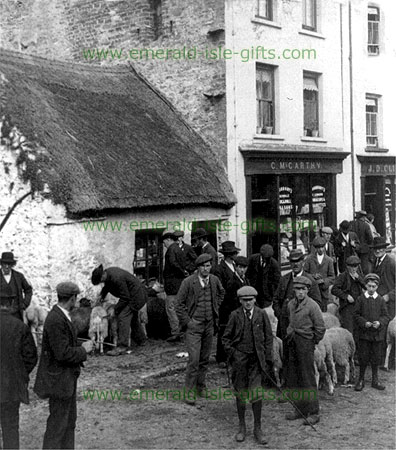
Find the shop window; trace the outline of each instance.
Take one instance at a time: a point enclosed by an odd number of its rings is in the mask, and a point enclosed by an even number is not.
[[[266,65],[258,65],[256,69],[256,87],[257,109],[257,133],[273,134],[275,129],[274,110],[274,68]]]
[[[305,29],[313,31],[317,31],[317,1],[315,0],[303,0],[302,4],[303,10],[303,15],[302,28]]]
[[[162,34],[163,29],[162,8],[162,0],[152,0],[151,2],[152,12],[153,22],[154,40],[158,39]]]
[[[366,96],[366,140],[367,146],[372,147],[378,147],[378,98]]]
[[[304,73],[303,86],[304,110],[304,135],[314,137],[319,137],[319,99],[318,76]]]
[[[273,21],[273,0],[256,0],[256,17],[262,18]]]
[[[157,230],[152,230],[136,231],[135,236],[135,253],[133,266],[135,276],[147,282],[151,278],[155,278],[162,283],[163,263],[163,246],[161,237],[164,230]]]
[[[379,8],[375,7],[369,7],[368,10],[368,53],[371,55],[379,55],[379,35],[380,13]]]

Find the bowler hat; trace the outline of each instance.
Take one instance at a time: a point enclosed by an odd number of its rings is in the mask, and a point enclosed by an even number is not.
[[[326,240],[322,237],[316,236],[312,242],[312,245],[316,248],[320,247],[324,247],[326,244]]]
[[[292,261],[299,261],[304,258],[304,254],[301,249],[292,249],[289,254],[289,260]]]
[[[197,258],[195,261],[195,263],[196,267],[197,267],[204,264],[209,261],[212,261],[212,255],[211,255],[207,253],[204,253],[197,257]]]
[[[208,236],[208,235],[205,229],[201,228],[197,228],[193,233],[193,238],[198,239],[196,238],[200,238]]]
[[[80,293],[80,290],[77,284],[74,283],[69,281],[59,283],[56,287],[56,289],[58,296],[60,296],[65,297],[75,295]]]
[[[333,231],[331,227],[328,227],[326,226],[321,229],[322,233],[331,234],[329,235],[333,234]]]
[[[341,222],[339,226],[340,230],[345,233],[349,231],[350,229],[350,222],[346,220],[345,220]]]
[[[312,285],[312,283],[310,279],[304,276],[300,276],[293,279],[293,287],[304,286],[308,287],[309,289]]]
[[[244,266],[248,266],[248,258],[244,256],[237,256],[235,260],[235,265]]]
[[[376,274],[372,273],[368,273],[364,278],[364,282],[366,283],[370,281],[373,281],[378,285],[380,281],[380,277]]]
[[[180,230],[178,230],[173,233],[176,238],[183,237],[184,237],[184,231]]]
[[[235,246],[235,242],[233,241],[224,241],[221,245],[221,249],[220,247],[219,252],[224,253],[222,254],[236,253],[240,251],[240,249]]]
[[[358,266],[361,262],[358,256],[352,255],[353,256],[349,256],[346,260],[346,265],[351,266]]]
[[[253,298],[257,297],[258,293],[256,289],[254,287],[250,286],[244,286],[237,290],[237,297],[240,298]]]
[[[17,261],[15,260],[14,255],[12,252],[3,252],[0,261],[0,263],[12,264],[16,264]]]
[[[373,244],[369,246],[374,249],[379,249],[388,247],[390,244],[386,242],[386,238],[381,236],[377,236],[379,237],[374,237]]]
[[[273,256],[274,252],[273,247],[269,244],[265,244],[260,247],[260,254],[261,254],[263,258],[268,258]]]
[[[91,277],[91,281],[93,285],[97,285],[102,282],[101,281],[104,269],[102,264],[96,268],[92,273]]]

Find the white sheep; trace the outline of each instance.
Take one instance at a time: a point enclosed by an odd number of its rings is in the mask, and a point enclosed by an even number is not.
[[[385,361],[384,366],[385,369],[389,370],[389,359],[392,347],[392,344],[393,346],[395,342],[396,326],[396,317],[395,317],[389,322],[386,335],[386,339],[387,345]]]
[[[280,371],[283,367],[282,363],[283,353],[283,343],[281,339],[275,335],[273,333],[273,370],[277,386],[279,388],[281,387],[280,376]]]
[[[338,318],[339,318],[339,307],[336,303],[330,302],[327,305],[327,313],[329,313]]]
[[[28,308],[24,311],[23,318],[25,323],[29,326],[33,336],[36,345],[41,344],[42,338],[43,328],[45,320],[49,312],[49,307],[42,305],[41,306],[35,298],[32,298],[31,302]]]
[[[95,306],[91,311],[89,331],[88,334],[90,339],[95,343],[97,342],[99,344],[100,354],[104,354],[103,345],[104,340],[108,335],[108,314],[106,310],[101,306]]]
[[[331,313],[327,312],[323,312],[325,313],[322,313],[326,329],[329,329],[335,327],[340,327],[340,322],[338,318]]]
[[[344,328],[338,327],[327,329],[326,333],[331,343],[333,352],[333,358],[336,365],[345,369],[344,380],[344,385],[354,378],[355,371],[354,358],[356,347],[352,334]]]
[[[337,375],[333,355],[332,345],[330,341],[326,330],[326,332],[323,338],[315,347],[314,357],[315,371],[315,375],[318,388],[320,387],[320,379],[324,382],[327,387],[327,390],[330,395],[334,395],[334,386],[337,382]]]

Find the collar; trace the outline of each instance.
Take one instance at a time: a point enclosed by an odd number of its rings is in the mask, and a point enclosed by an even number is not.
[[[205,244],[201,247],[204,248],[207,246],[208,246],[209,242],[205,242]]]
[[[341,231],[342,236],[344,239],[344,240],[348,242],[349,240],[349,232],[346,234],[342,232]]]
[[[200,283],[201,287],[203,287],[203,289],[206,285],[204,280],[206,280],[199,275],[198,276],[198,279]],[[210,274],[206,279],[210,282]]]
[[[3,276],[3,277],[7,283],[8,284],[9,284],[12,276],[12,271],[7,275],[4,274],[2,270],[1,272]]]
[[[369,295],[367,291],[366,292],[365,290],[364,295],[366,298],[373,297],[375,300],[378,296],[378,293],[376,292],[371,296]]]
[[[251,314],[251,320],[253,319],[254,311],[254,306],[250,312]],[[247,311],[243,308],[242,307],[244,315],[247,319]]]
[[[385,258],[386,256],[386,252],[379,260],[379,264],[381,264]]]
[[[235,267],[233,263],[230,263],[224,259],[225,264],[227,265],[232,272],[235,272]]]
[[[296,275],[294,275],[293,271],[292,273],[292,277],[293,279],[297,277],[303,276],[304,269],[303,271],[303,269]]]
[[[72,322],[71,317],[69,311],[68,311],[59,305],[59,303],[57,303],[57,305],[59,308],[70,322]]]
[[[320,255],[318,254],[316,255],[319,263],[321,264],[323,260],[325,255],[324,254]]]

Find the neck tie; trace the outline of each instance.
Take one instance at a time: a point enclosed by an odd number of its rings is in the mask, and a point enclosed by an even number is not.
[[[251,320],[251,312],[250,311],[246,311],[246,316],[249,321]]]
[[[377,258],[376,261],[375,268],[377,269],[379,267],[380,263],[380,258]]]

